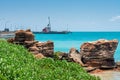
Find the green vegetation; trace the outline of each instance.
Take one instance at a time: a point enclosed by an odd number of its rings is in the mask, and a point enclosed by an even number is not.
[[[59,56],[62,55],[62,52],[58,51],[54,53],[54,60],[59,60]]]
[[[7,39],[1,38],[0,39],[1,40],[5,40]]]
[[[35,59],[33,55],[28,52],[24,47],[16,45],[11,44],[6,42],[7,41],[0,41],[0,80],[101,80],[97,77],[95,77],[91,76],[83,70],[84,69],[77,64],[73,63],[68,63],[68,62],[63,60],[63,61],[54,60],[50,58],[42,59]]]

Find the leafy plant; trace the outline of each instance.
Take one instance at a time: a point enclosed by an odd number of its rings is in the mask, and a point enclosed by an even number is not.
[[[55,60],[59,60],[60,57],[63,53],[59,51],[58,51],[54,53],[54,58]]]
[[[62,61],[56,60],[50,59],[52,58],[38,59],[34,58],[34,56],[26,50],[23,46],[11,44],[6,42],[7,41],[0,41],[0,80],[101,80],[97,77],[92,76],[85,71],[81,66],[75,63],[71,63],[64,60]]]

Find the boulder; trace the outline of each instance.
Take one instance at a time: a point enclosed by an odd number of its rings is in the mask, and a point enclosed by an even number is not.
[[[120,67],[120,62],[116,62],[116,65]]]
[[[116,40],[100,40],[93,42],[89,42],[83,43],[81,47],[80,48],[80,54],[81,54],[83,59],[83,63],[84,63],[90,66],[104,68],[111,68],[115,67],[114,56],[113,58],[114,54],[114,53],[117,47],[118,43],[118,41]]]
[[[15,41],[18,42],[24,42],[25,40],[25,31],[23,30],[19,30],[15,32]]]
[[[54,53],[54,43],[52,41],[48,41],[42,44],[42,54],[47,57],[53,57]],[[40,47],[39,46],[39,48],[40,48]]]
[[[33,44],[38,43],[38,41],[24,41],[24,46],[27,48],[34,46],[36,46]]]
[[[25,32],[25,41],[34,41],[34,36],[32,32]]]
[[[15,42],[18,43],[24,43],[24,41],[34,41],[34,36],[30,29],[29,29],[25,31],[23,30],[19,30],[15,32]]]
[[[13,43],[14,43],[14,38],[10,38],[6,40],[8,41],[6,42]]]
[[[44,58],[46,57],[42,54],[40,53],[35,55],[34,54],[35,58],[40,58],[38,59]]]
[[[84,65],[82,61],[82,56],[79,52],[79,51],[74,48],[71,48],[69,53],[68,56],[69,58],[73,60],[73,62],[79,63],[80,65],[84,66]]]
[[[44,55],[44,56],[49,57],[53,57],[54,53],[54,43],[52,41],[49,41],[45,42],[40,42],[33,44],[40,50],[38,51]]]
[[[44,44],[49,47],[53,47],[54,45],[52,41],[48,41]]]
[[[30,52],[31,51],[39,51],[39,48],[35,47],[37,46],[33,46],[28,48]]]
[[[39,42],[35,44],[35,46],[40,47],[44,47],[44,43],[40,42]]]
[[[94,67],[82,67],[86,70],[84,71],[90,72],[94,71],[98,68]]]

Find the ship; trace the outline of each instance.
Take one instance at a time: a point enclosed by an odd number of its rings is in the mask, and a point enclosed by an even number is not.
[[[48,22],[49,20],[47,27],[43,28],[41,32],[33,32],[33,33],[46,34],[66,34],[71,33],[71,32],[67,30],[65,31],[52,31],[51,28],[50,17],[48,17]]]

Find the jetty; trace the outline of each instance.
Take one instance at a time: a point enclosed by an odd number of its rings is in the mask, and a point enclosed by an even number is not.
[[[8,30],[10,29],[6,28],[2,31],[0,31],[0,38],[2,38],[6,39],[15,37],[15,31],[10,31]]]

